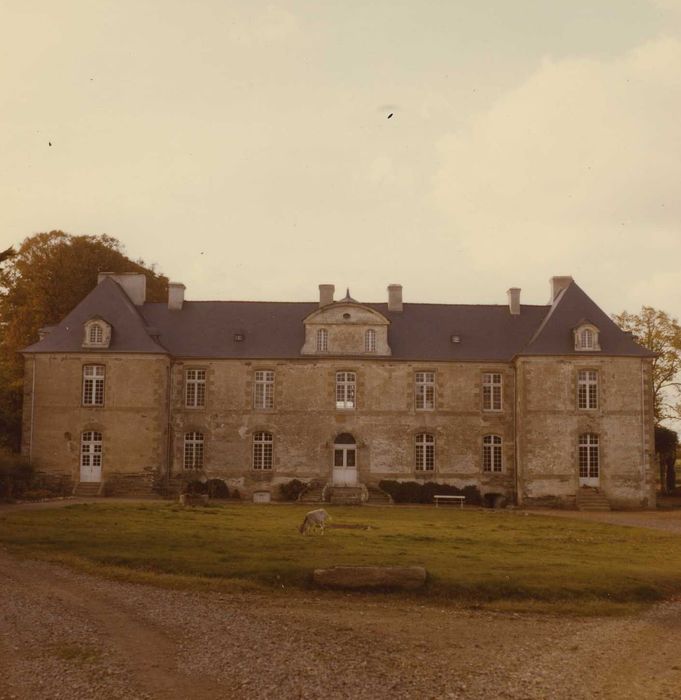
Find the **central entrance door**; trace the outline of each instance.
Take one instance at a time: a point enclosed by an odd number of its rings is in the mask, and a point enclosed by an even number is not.
[[[348,433],[342,433],[336,437],[334,444],[333,457],[333,484],[339,486],[355,486],[357,482],[356,442],[352,435]]]

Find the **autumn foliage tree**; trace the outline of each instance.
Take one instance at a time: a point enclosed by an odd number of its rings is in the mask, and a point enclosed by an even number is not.
[[[0,442],[15,449],[19,446],[21,423],[21,405],[23,390],[23,359],[19,351],[38,340],[38,330],[43,326],[56,324],[68,313],[96,286],[98,273],[102,271],[144,273],[147,278],[147,296],[150,301],[162,301],[166,298],[168,279],[140,260],[134,261],[127,257],[119,240],[106,235],[75,236],[59,231],[37,234],[25,239],[19,248],[1,262],[0,274]]]

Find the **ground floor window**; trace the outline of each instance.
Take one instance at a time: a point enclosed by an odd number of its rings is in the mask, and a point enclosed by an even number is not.
[[[579,474],[581,478],[598,478],[599,474],[600,461],[599,448],[599,435],[592,433],[586,433],[579,436]]]
[[[502,438],[497,435],[487,435],[483,437],[483,448],[482,459],[483,471],[488,472],[502,472]]]
[[[204,437],[202,432],[187,432],[184,437],[184,469],[202,469],[204,462]]]
[[[416,471],[434,471],[434,454],[435,440],[433,435],[425,433],[417,435],[415,439],[415,467]]]
[[[260,470],[271,470],[273,465],[273,437],[271,433],[267,432],[256,432],[253,436],[253,469]]]

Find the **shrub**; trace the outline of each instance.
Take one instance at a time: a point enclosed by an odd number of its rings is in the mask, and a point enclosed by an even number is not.
[[[296,501],[301,493],[305,490],[306,484],[297,479],[294,479],[288,482],[280,484],[279,489],[282,499],[288,501]]]
[[[208,488],[207,483],[197,480],[193,480],[188,482],[184,485],[183,492],[187,494],[194,495],[202,495],[208,493]]]
[[[6,450],[0,450],[0,498],[11,500],[22,496],[22,494],[30,488],[34,477],[34,470],[27,460],[20,455]]]
[[[208,494],[210,498],[227,499],[230,495],[229,489],[226,483],[220,479],[212,479],[207,481],[206,485]]]
[[[38,501],[43,499],[52,498],[55,496],[55,492],[45,489],[38,489],[25,490],[21,496],[23,500],[34,501]]]
[[[482,501],[479,489],[473,485],[466,486],[462,489],[446,484],[440,484],[436,482],[426,482],[422,484],[414,481],[400,482],[393,480],[382,480],[379,484],[379,488],[391,495],[395,503],[433,503],[434,495],[464,495],[467,504],[480,505]]]

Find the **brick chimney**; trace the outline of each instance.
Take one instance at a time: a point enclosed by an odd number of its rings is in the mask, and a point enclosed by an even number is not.
[[[403,289],[401,284],[391,284],[387,286],[388,294],[388,310],[395,312],[403,312],[403,304],[402,293]]]
[[[334,298],[335,286],[332,284],[319,284],[319,306],[321,307],[325,306],[334,302]]]
[[[520,315],[520,298],[521,288],[509,288],[507,292],[510,315]]]
[[[553,303],[560,292],[568,287],[573,281],[572,276],[555,276],[550,279],[551,295],[549,302],[549,304],[553,304]]]
[[[98,272],[98,285],[105,278],[109,277],[121,286],[135,306],[142,306],[146,300],[146,276],[142,273],[136,273],[132,272],[126,273]]]
[[[175,282],[169,282],[168,287],[168,310],[182,310],[184,299],[184,295],[186,287],[183,283]]]

